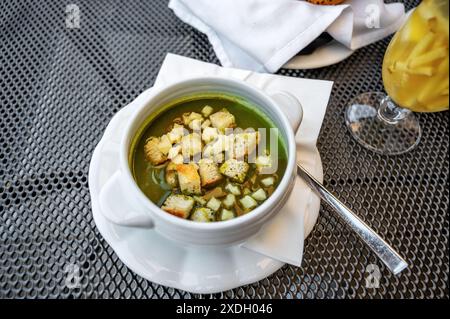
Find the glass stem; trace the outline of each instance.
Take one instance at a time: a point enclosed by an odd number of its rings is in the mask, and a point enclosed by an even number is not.
[[[408,116],[411,112],[410,110],[403,108],[399,107],[389,96],[386,96],[381,102],[380,106],[378,110],[378,118],[381,120],[390,124],[396,124],[403,119]]]

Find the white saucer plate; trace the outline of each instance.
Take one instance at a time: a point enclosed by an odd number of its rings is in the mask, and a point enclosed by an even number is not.
[[[163,237],[153,230],[125,227],[116,225],[108,221],[100,211],[99,200],[99,192],[108,179],[118,168],[118,145],[124,124],[130,113],[130,107],[126,106],[113,117],[95,150],[92,157],[89,170],[89,184],[94,221],[100,233],[115,252],[121,261],[135,273],[152,282],[194,293],[215,293],[255,282],[261,280],[275,272],[282,267],[284,263],[244,248],[239,245],[221,248],[188,247]],[[320,207],[320,199],[311,193],[304,221],[304,232],[305,238],[310,233],[317,220]],[[323,179],[322,162],[316,148],[303,165],[319,180]],[[298,200],[291,197],[289,200]]]
[[[291,69],[312,69],[324,67],[338,63],[346,59],[354,53],[354,51],[334,40],[329,43],[323,46],[316,49],[315,51],[308,55],[299,55],[295,56],[285,64],[282,68]]]

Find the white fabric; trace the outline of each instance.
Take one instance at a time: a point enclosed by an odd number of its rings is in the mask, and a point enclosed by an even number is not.
[[[384,4],[383,0],[348,0],[343,5],[331,6],[314,5],[304,1],[294,0],[171,0],[169,6],[180,19],[206,34],[223,66],[241,68],[261,72],[275,72],[284,64],[325,31],[350,49],[354,50],[379,40],[397,30],[400,26],[404,17],[404,6],[400,3]]]
[[[168,53],[163,63],[156,80],[155,86],[164,85],[185,78],[199,76],[218,75],[243,80],[267,92],[286,91],[296,96],[302,104],[304,112],[303,120],[296,137],[298,160],[305,165],[314,159],[311,155],[316,143],[331,92],[333,82],[318,80],[314,80],[257,73],[249,71],[222,67],[212,64]],[[300,266],[303,252],[303,224],[308,204],[312,195],[310,190],[305,183],[298,178],[293,192],[294,200],[289,200],[287,204],[263,230],[255,237],[245,243],[244,247],[278,260],[295,265]]]

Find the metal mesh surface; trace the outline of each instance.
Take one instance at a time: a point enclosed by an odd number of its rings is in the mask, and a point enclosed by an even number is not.
[[[204,297],[160,286],[144,280],[127,269],[99,234],[92,218],[87,180],[89,160],[94,149],[112,115],[152,84],[165,54],[171,52],[206,61],[219,63],[206,37],[178,20],[163,1],[73,1],[80,9],[80,29],[67,28],[65,24],[67,1],[0,1],[0,297],[50,297],[73,298],[112,297],[141,298],[191,298]],[[332,80],[335,84],[318,143],[323,161],[326,186],[352,208],[411,263],[411,267],[398,277],[392,275],[351,231],[347,230],[329,208],[322,206],[318,222],[306,243],[302,268],[287,266],[260,282],[212,296],[219,298],[415,298],[448,297],[449,251],[448,189],[449,157],[449,112],[418,115],[423,129],[423,136],[419,146],[412,152],[399,156],[383,156],[364,150],[347,132],[344,121],[344,109],[348,101],[359,93],[382,90],[381,63],[389,38],[358,51],[346,61],[331,67],[308,71],[280,70],[283,75]],[[381,267],[380,288],[366,288],[367,266],[370,262]],[[80,266],[81,286],[72,290],[65,285],[69,263]],[[410,8],[418,1],[407,1]]]

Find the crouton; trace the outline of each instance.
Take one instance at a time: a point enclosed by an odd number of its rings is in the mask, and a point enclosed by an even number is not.
[[[172,144],[177,143],[179,143],[184,135],[185,131],[185,129],[182,125],[178,124],[174,124],[173,128],[172,129],[167,135],[169,139]]]
[[[184,159],[182,155],[180,154],[177,155],[173,158],[171,160],[172,163],[177,164],[182,164],[184,163]]]
[[[206,106],[205,105],[201,111],[201,113],[202,113],[204,117],[208,117],[213,111],[213,108],[211,106],[207,105]]]
[[[196,133],[192,133],[183,137],[181,141],[183,157],[187,157],[196,155],[197,154],[201,153],[202,149],[202,144],[200,135]]]
[[[194,131],[200,131],[201,129],[202,121],[200,120],[194,119],[196,120],[191,121],[189,124],[189,128],[193,130]]]
[[[180,144],[176,144],[169,149],[167,157],[172,160],[174,158],[180,153],[181,149],[182,148]]]
[[[245,155],[247,155],[251,154],[255,151],[258,144],[260,140],[260,136],[259,132],[247,132],[245,133],[236,134],[235,136],[234,143],[234,157],[238,159],[243,159]]]
[[[226,128],[230,128],[235,127],[235,117],[225,109],[221,110],[221,111],[214,113],[209,116],[212,126],[217,128],[218,129],[223,132]]]
[[[166,166],[165,171],[165,178],[166,182],[170,187],[174,188],[178,186],[178,178],[176,168],[176,164],[172,162],[171,162]]]
[[[201,124],[201,128],[204,129],[211,126],[211,123],[209,119],[206,120],[202,122],[204,123]]]
[[[162,154],[167,155],[172,146],[172,144],[169,139],[167,135],[162,135],[164,136],[161,136],[158,144],[158,148]]]
[[[270,155],[262,155],[257,157],[255,162],[257,169],[258,173],[260,173],[260,174],[265,172],[270,173],[271,171],[272,164],[272,160]]]
[[[196,165],[192,164],[177,164],[176,169],[178,176],[178,181],[181,191],[186,194],[201,194],[201,182],[199,174],[198,174]]]
[[[216,163],[211,159],[208,159],[204,158],[206,159],[201,159],[198,164],[199,166],[199,173],[201,178],[202,186],[207,188],[215,185],[222,180],[222,176],[219,171],[219,169]]]
[[[165,201],[161,208],[165,211],[175,216],[186,219],[189,215],[194,205],[194,199],[189,196],[177,194],[170,194]]]
[[[192,220],[198,222],[213,222],[215,219],[215,213],[211,209],[203,207],[200,207],[195,209],[190,218]]]
[[[239,161],[235,159],[229,159],[224,162],[220,167],[220,172],[224,175],[230,178],[230,179],[239,183],[243,183],[245,179],[247,173],[249,169],[249,164],[243,161]]]
[[[146,140],[146,142],[144,146],[144,151],[146,159],[153,165],[158,165],[164,163],[167,159],[167,157],[159,150],[158,145],[160,141],[159,138],[155,137],[151,137]]]
[[[195,120],[203,120],[203,116],[201,114],[194,112],[190,112],[188,113],[184,113],[182,116],[183,121],[184,125],[189,126],[190,123]]]
[[[219,133],[218,129],[216,128],[211,127],[207,127],[203,129],[202,134],[202,140],[206,143],[208,143],[214,140],[218,137]]]

